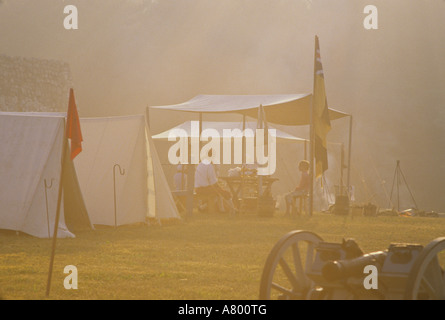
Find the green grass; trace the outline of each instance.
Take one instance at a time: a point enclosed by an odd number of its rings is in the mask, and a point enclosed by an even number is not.
[[[160,226],[132,226],[102,229],[77,233],[76,239],[58,239],[50,298],[55,299],[104,299],[195,300],[232,300],[257,299],[261,275],[265,260],[274,244],[287,232],[298,229],[312,231],[320,235],[325,241],[339,242],[344,238],[354,238],[365,252],[384,250],[393,242],[419,243],[425,245],[437,237],[445,236],[445,219],[438,218],[366,217],[344,217],[317,213],[312,217],[286,218],[279,213],[270,219],[246,214],[235,218],[223,215],[212,215],[196,214],[191,221]],[[51,240],[1,233],[0,238],[0,295],[5,299],[44,299],[51,251]],[[66,276],[63,272],[65,265],[76,265],[79,274],[78,290],[66,290],[62,283]]]

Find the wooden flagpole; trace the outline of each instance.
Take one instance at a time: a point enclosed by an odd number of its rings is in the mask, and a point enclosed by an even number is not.
[[[313,213],[314,183],[314,171],[315,165],[314,161],[315,155],[315,141],[314,118],[314,102],[316,69],[316,58],[317,54],[316,49],[317,49],[315,44],[314,55],[314,60],[313,83],[313,93],[311,98],[310,117],[310,142],[309,153],[310,171],[309,169],[310,177],[309,203],[309,214],[311,217]],[[315,36],[315,43],[317,43],[317,36]]]
[[[52,242],[52,246],[50,262],[48,275],[46,293],[46,297],[49,297],[50,291],[51,281],[53,269],[55,253],[57,238],[58,229],[60,217],[61,206],[63,190],[63,186],[64,166],[66,154],[67,140],[65,126],[65,121],[63,121],[64,127],[62,155],[61,156],[61,167],[59,183],[57,207],[55,221],[53,236]]]
[[[309,147],[309,158],[310,168],[309,172],[310,178],[309,201],[309,205],[308,212],[309,210],[309,215],[312,216],[313,212],[313,200],[314,178],[314,133],[313,104],[313,99],[314,101],[313,95],[311,99],[310,121],[310,131],[309,136],[310,134]]]

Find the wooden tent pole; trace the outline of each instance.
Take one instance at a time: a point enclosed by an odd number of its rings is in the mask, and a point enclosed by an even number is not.
[[[310,134],[309,149],[309,160],[310,166],[309,173],[310,179],[309,200],[309,205],[308,212],[309,210],[309,215],[312,216],[313,212],[313,202],[314,174],[314,121],[314,110],[313,103],[314,99],[312,95],[311,99],[310,120],[310,129],[309,136]]]
[[[309,153],[310,158],[309,160],[310,164],[310,168],[309,172],[310,178],[309,202],[309,216],[313,215],[314,181],[314,170],[315,166],[314,162],[315,154],[315,141],[314,118],[315,114],[314,105],[315,85],[316,77],[317,53],[315,48],[314,56],[314,60],[313,67],[314,65],[313,80],[313,90],[311,98],[310,111],[310,133],[309,131],[310,139],[310,155]],[[317,36],[315,36],[315,42],[317,42]]]
[[[347,192],[349,199],[350,200],[351,200],[350,187],[350,181],[351,165],[351,161],[352,143],[352,131],[353,119],[352,115],[350,115],[349,134],[348,156],[348,161],[347,180]]]
[[[244,185],[245,181],[246,163],[246,142],[247,144],[245,132],[246,128],[246,116],[247,115],[243,114],[243,125],[242,144],[242,161],[241,180],[241,198],[243,201],[244,197]]]
[[[266,120],[264,116],[263,110],[263,106],[261,105],[260,104],[259,111],[259,116],[257,120],[257,127],[258,129],[258,124],[260,129],[266,129],[265,134],[263,136],[264,149],[266,146],[266,141],[264,138],[267,134],[267,131]],[[261,174],[258,178],[258,196],[260,199],[263,195],[263,177]],[[256,136],[255,134],[256,138],[259,138]]]
[[[146,113],[147,123],[149,128],[151,128],[150,123],[150,106],[147,105]]]
[[[199,113],[199,152],[201,149],[201,142],[200,138],[203,130],[203,114],[201,113]]]
[[[186,212],[186,217],[188,218],[192,218],[193,214],[194,202],[194,197],[195,169],[195,165],[193,164],[189,161],[187,172],[187,191]],[[190,146],[189,144],[189,148],[190,150]]]
[[[344,162],[344,144],[342,143],[340,143],[340,195],[343,196],[344,181],[343,180]],[[348,192],[345,193],[348,194]]]

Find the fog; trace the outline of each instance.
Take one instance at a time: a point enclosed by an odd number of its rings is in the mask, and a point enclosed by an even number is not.
[[[60,60],[69,63],[80,117],[143,114],[147,106],[180,103],[199,94],[271,94],[312,92],[313,73],[314,35],[319,35],[329,106],[353,115],[352,182],[360,190],[360,201],[371,201],[386,207],[397,160],[400,164],[419,209],[445,212],[445,150],[445,130],[442,123],[445,119],[445,21],[445,1],[439,0],[378,0],[372,1],[350,0],[234,0],[214,1],[204,0],[174,1],[152,0],[73,0],[65,1],[43,0],[1,0],[0,5],[0,54]],[[178,115],[152,111],[151,116],[152,130],[157,133],[186,120]],[[79,13],[79,30],[65,30],[63,7],[69,4],[75,5]],[[368,3],[378,7],[379,30],[365,30],[363,9]],[[329,140],[347,143],[348,121],[338,119],[329,135]],[[306,134],[307,128],[288,128],[290,132]],[[409,206],[409,199],[405,191],[403,201]]]

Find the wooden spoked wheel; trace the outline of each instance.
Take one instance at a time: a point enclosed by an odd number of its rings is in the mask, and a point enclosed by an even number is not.
[[[405,299],[410,300],[422,300],[426,299],[431,300],[445,300],[445,274],[444,270],[445,264],[445,237],[435,239],[423,248],[416,260],[411,270],[407,283],[405,294]]]
[[[320,237],[314,233],[306,231],[292,231],[281,238],[275,245],[271,251],[266,261],[261,280],[259,298],[262,300],[297,300],[306,299],[307,295],[313,288],[314,284],[307,276],[306,272],[310,267],[313,261],[316,245],[322,241]]]

